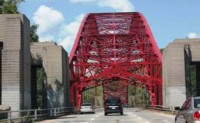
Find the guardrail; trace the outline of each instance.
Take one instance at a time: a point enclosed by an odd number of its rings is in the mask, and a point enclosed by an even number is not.
[[[167,108],[169,107],[164,107],[161,105],[152,105],[154,106],[150,105],[145,107],[148,109],[159,111],[168,112],[174,114],[176,114],[177,111],[173,109]]]
[[[27,122],[31,122],[32,120],[36,120],[48,118],[60,116],[65,115],[65,114],[73,112],[73,108],[65,107],[62,107],[58,108],[42,109],[20,110],[18,111],[2,111],[0,112],[0,116],[4,116],[4,118],[2,119],[0,119],[0,123],[5,122],[11,123],[16,122],[21,122],[19,123]]]

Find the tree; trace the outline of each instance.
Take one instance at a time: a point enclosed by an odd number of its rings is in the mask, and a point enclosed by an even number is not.
[[[20,13],[18,10],[18,5],[22,2],[24,2],[24,0],[0,0],[0,14],[16,14]]]
[[[30,28],[30,34],[31,42],[38,42],[39,38],[39,36],[37,34],[38,25],[37,24],[33,24]]]
[[[0,0],[0,14],[2,13],[3,3],[4,5],[4,0]]]
[[[162,48],[161,47],[160,51],[163,55],[163,52],[164,48]]]
[[[0,0],[0,6],[2,9],[4,2],[4,0]]]

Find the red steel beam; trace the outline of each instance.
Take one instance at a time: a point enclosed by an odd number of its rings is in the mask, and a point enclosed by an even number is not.
[[[126,105],[128,102],[128,88],[127,90],[128,85],[136,86],[140,85],[144,87],[149,91],[150,95],[150,100],[152,105],[162,104],[162,78],[161,74],[162,60],[162,56],[155,41],[149,26],[146,20],[142,14],[138,12],[132,12],[128,13],[92,13],[87,15],[83,20],[80,27],[71,52],[69,57],[70,69],[70,89],[71,103],[79,108],[81,101],[81,95],[82,91],[86,88],[93,88],[98,86],[103,85],[104,93],[104,99],[110,97],[119,97]],[[117,84],[113,84],[113,81],[117,81]]]

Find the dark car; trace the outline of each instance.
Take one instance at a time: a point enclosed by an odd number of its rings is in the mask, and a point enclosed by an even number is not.
[[[106,99],[105,102],[104,109],[105,115],[109,114],[110,113],[121,113],[119,114],[123,115],[123,106],[121,100],[118,98],[109,98],[111,99]]]
[[[181,108],[177,107],[176,106],[176,110],[179,110],[176,115],[175,119],[175,123],[200,123],[200,97],[191,97],[187,99],[183,104]]]

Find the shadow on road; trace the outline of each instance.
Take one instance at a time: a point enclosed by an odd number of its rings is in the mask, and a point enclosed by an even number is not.
[[[135,112],[140,112],[143,111],[148,109],[139,109],[134,111]]]
[[[127,114],[119,115],[121,114],[107,114],[109,115],[105,115],[109,117],[110,116],[127,116]]]
[[[74,118],[78,118],[75,116],[65,116],[67,117],[63,116],[65,117],[59,117],[55,119],[67,119]]]

